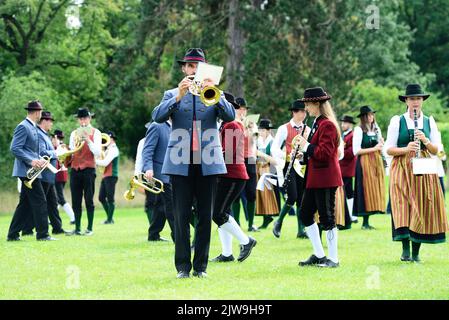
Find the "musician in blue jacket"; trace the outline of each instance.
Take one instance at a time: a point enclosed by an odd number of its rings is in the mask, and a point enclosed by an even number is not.
[[[28,113],[26,118],[15,128],[10,148],[15,158],[12,176],[18,178],[23,182],[27,181],[27,171],[33,167],[37,170],[45,166],[46,162],[40,158],[39,137],[37,123],[41,117],[43,108],[39,101],[30,101],[25,109]],[[20,198],[11,222],[7,238],[8,241],[16,241],[20,240],[19,233],[26,226],[27,216],[31,211],[35,223],[37,240],[45,241],[54,239],[49,236],[48,231],[48,217],[46,200],[44,190],[41,183],[40,175],[33,183],[31,189],[23,185],[21,189]]]
[[[193,198],[197,199],[197,208],[198,222],[195,229],[195,243],[193,265],[193,276],[200,277],[206,277],[211,231],[211,221],[217,183],[217,175],[227,173],[224,161],[217,124],[218,117],[226,122],[234,120],[235,116],[234,108],[224,97],[223,92],[217,105],[206,106],[201,102],[199,97],[191,94],[188,89],[192,81],[187,77],[196,74],[198,62],[206,63],[205,54],[201,48],[192,48],[187,51],[183,59],[178,61],[186,77],[180,82],[177,88],[166,91],[160,104],[153,110],[152,117],[157,123],[163,123],[171,117],[172,121],[172,129],[162,170],[163,174],[170,175],[173,189],[174,216],[175,226],[175,265],[178,272],[177,278],[188,278],[192,269],[190,239],[190,228],[189,223],[192,212]],[[212,81],[206,80],[203,85],[210,85]]]
[[[154,178],[162,181],[164,185],[164,191],[159,194],[154,194],[150,192],[146,191],[146,202],[147,214],[151,217],[150,222],[150,226],[148,232],[148,241],[169,241],[159,236],[163,228],[167,219],[171,230],[171,237],[174,242],[174,226],[172,189],[170,183],[169,175],[162,174],[162,167],[166,152],[171,129],[171,123],[170,120],[163,123],[159,123],[153,122],[149,127],[146,134],[145,141],[142,153],[143,165],[143,170],[148,181]]]

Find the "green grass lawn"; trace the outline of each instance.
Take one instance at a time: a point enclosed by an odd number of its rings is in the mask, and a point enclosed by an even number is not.
[[[296,240],[296,218],[287,215],[280,240],[273,237],[270,229],[253,234],[258,243],[250,257],[242,263],[209,264],[207,279],[177,279],[173,260],[174,245],[170,243],[150,243],[146,242],[147,220],[141,209],[118,209],[116,216],[116,225],[100,225],[104,218],[104,212],[98,210],[93,237],[73,237],[59,236],[59,242],[38,242],[32,237],[24,237],[22,242],[5,242],[6,235],[10,220],[10,216],[0,216],[0,271],[0,299],[7,299],[417,299],[449,299],[449,244],[423,245],[421,255],[423,264],[400,263],[401,244],[391,242],[390,215],[380,215],[372,218],[372,225],[378,229],[374,231],[362,231],[359,224],[354,225],[352,230],[339,232],[339,252],[341,268],[329,270],[298,267],[298,261],[307,258],[311,253],[311,246],[308,240]],[[212,235],[210,256],[214,258],[220,251],[218,234],[214,225]],[[234,242],[234,254],[238,256],[238,244]],[[161,235],[170,238],[167,227]],[[257,218],[255,223],[260,224],[262,218]]]

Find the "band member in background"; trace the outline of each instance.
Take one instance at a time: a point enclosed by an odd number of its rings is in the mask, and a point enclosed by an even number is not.
[[[297,100],[291,104],[290,109],[292,118],[289,122],[279,127],[273,142],[272,151],[276,158],[282,158],[286,159],[283,174],[285,175],[290,164],[292,153],[295,147],[292,143],[294,138],[299,135],[307,139],[310,133],[310,128],[303,122],[306,117],[305,105],[303,101]],[[296,204],[297,208],[296,212],[298,227],[297,238],[307,238],[300,216],[298,208],[300,207],[305,186],[303,177],[302,177],[292,168],[290,172],[290,178],[287,187],[287,198],[285,203],[280,212],[279,217],[274,223],[273,230],[275,237],[279,238],[280,236],[283,220],[292,207]],[[285,152],[281,150],[285,144]]]
[[[444,150],[444,146],[442,143],[439,145],[437,157],[438,167],[438,174],[444,197],[445,195],[445,191],[444,178],[446,174],[446,172],[444,164],[442,164],[446,162],[447,158],[446,154]],[[441,140],[441,133],[439,133],[440,135],[440,142]]]
[[[256,232],[259,230],[254,225],[254,221],[256,206],[256,190],[257,186],[256,163],[257,142],[256,141],[258,132],[256,124],[246,121],[247,112],[250,108],[247,104],[245,99],[241,97],[235,99],[235,103],[240,106],[236,111],[236,119],[243,124],[245,131],[244,130],[245,138],[244,151],[245,165],[249,179],[246,183],[241,195],[243,196],[237,198],[234,202],[232,209],[234,215],[239,224],[240,203],[240,199],[244,197],[246,201],[242,199],[242,203],[244,207],[244,210],[247,215],[248,225],[248,232]]]
[[[30,101],[25,109],[27,110],[27,117],[15,128],[11,144],[10,149],[15,158],[12,176],[18,178],[23,182],[27,181],[27,171],[32,168],[38,170],[42,168],[46,165],[46,161],[40,158],[39,138],[37,124],[40,119],[43,108],[39,101]],[[36,229],[36,239],[46,241],[55,239],[49,236],[48,229],[48,218],[46,198],[41,182],[41,178],[39,177],[33,181],[31,189],[23,185],[21,189],[19,202],[14,213],[9,229],[7,239],[9,241],[16,241],[20,240],[19,233],[26,225],[27,217],[31,211]]]
[[[65,232],[62,227],[62,221],[59,213],[55,185],[55,173],[49,170],[44,170],[42,173],[42,178],[41,182],[46,196],[47,210],[50,222],[52,226],[52,234],[61,234]],[[50,157],[50,164],[54,167],[56,167],[57,155],[50,138],[49,133],[53,125],[54,120],[50,111],[43,111],[40,119],[38,123],[38,128],[40,148],[40,155]]]
[[[416,157],[416,152],[420,149],[419,156],[428,158],[432,155],[436,155],[438,151],[438,145],[441,143],[437,126],[433,117],[424,116],[422,111],[423,103],[430,95],[424,93],[419,84],[409,84],[406,88],[406,94],[399,96],[399,100],[406,103],[407,107],[406,113],[392,118],[389,125],[385,149],[387,153],[393,157],[390,170],[390,190],[392,213],[393,241],[402,241],[403,252],[400,261],[407,261],[420,262],[419,251],[422,243],[445,243],[445,233],[449,230],[442,189],[436,174],[413,175],[412,158]],[[415,128],[414,117],[414,110],[417,115],[417,128]],[[410,257],[410,240],[412,244],[412,254]]]
[[[257,241],[251,237],[248,237],[242,230],[230,213],[232,204],[241,193],[249,179],[245,165],[244,158],[244,143],[245,145],[244,127],[242,123],[234,120],[234,121],[223,123],[220,128],[221,142],[226,164],[227,174],[219,177],[213,215],[213,220],[217,225],[222,248],[222,253],[210,261],[215,262],[229,262],[234,261],[232,250],[232,237],[234,237],[240,242],[240,253],[237,260],[240,262],[244,261],[250,254]],[[233,94],[224,92],[226,100],[232,104],[237,111],[241,107],[235,102]]]
[[[339,267],[338,250],[338,230],[336,226],[335,209],[336,189],[343,185],[338,157],[338,149],[341,139],[339,126],[330,102],[331,97],[320,87],[305,89],[303,101],[310,116],[315,118],[308,140],[299,136],[299,144],[307,162],[306,177],[306,185],[300,211],[302,220],[306,227],[308,237],[312,243],[314,253],[308,260],[299,262],[300,266],[318,265],[320,267]],[[319,234],[318,226],[314,221],[314,214],[318,209],[319,219],[326,236],[329,254],[326,258]]]
[[[115,190],[118,179],[119,161],[119,150],[116,144],[116,138],[115,134],[111,131],[107,131],[106,133],[110,138],[110,142],[109,144],[104,152],[104,158],[95,158],[96,165],[104,169],[103,176],[100,187],[99,195],[99,199],[107,215],[107,219],[102,224],[114,224],[113,218],[115,207]]]
[[[70,204],[65,200],[64,193],[64,188],[66,183],[68,179],[68,171],[64,163],[61,163],[58,159],[56,162],[56,168],[59,170],[56,174],[55,182],[55,186],[58,204],[63,208],[70,220],[70,224],[75,225],[75,219],[73,210]],[[64,135],[63,131],[56,129],[54,131],[52,139],[53,147],[57,150],[60,146],[64,145]]]
[[[197,202],[197,216],[198,220],[195,230],[195,244],[193,264],[193,276],[202,278],[207,276],[206,271],[208,260],[211,230],[212,212],[216,194],[217,176],[227,172],[224,162],[217,126],[218,117],[225,121],[234,121],[235,113],[233,106],[221,95],[218,103],[210,106],[204,105],[198,97],[189,92],[192,80],[188,78],[196,73],[198,62],[206,62],[203,50],[198,48],[188,49],[183,59],[178,61],[186,77],[180,82],[177,88],[166,91],[160,104],[153,110],[152,117],[157,123],[165,123],[171,116],[172,122],[172,130],[162,170],[162,174],[170,175],[173,189],[175,232],[175,263],[179,278],[188,278],[192,269],[190,239],[190,220],[192,213],[192,205],[195,197]],[[203,86],[214,85],[210,79],[205,79]]]
[[[72,154],[71,167],[70,185],[72,197],[72,205],[75,215],[75,230],[68,235],[82,235],[81,230],[82,202],[83,194],[86,206],[88,225],[84,235],[88,236],[93,235],[94,208],[94,193],[95,189],[96,167],[95,157],[101,156],[101,131],[91,126],[91,120],[94,115],[86,108],[79,108],[76,115],[80,127],[72,132],[70,136],[70,142],[69,146],[71,150],[75,149],[75,138],[81,138],[85,143],[81,150]]]
[[[353,127],[355,124],[353,117],[348,115],[344,115],[340,120],[341,122],[342,136],[344,144],[344,153],[343,158],[339,161],[343,180],[344,184],[345,198],[347,203],[345,206],[345,216],[348,216],[352,223],[358,223],[357,217],[353,217],[352,213],[354,200],[354,194],[353,179],[355,175],[355,170],[357,158],[353,152]]]
[[[147,180],[150,181],[154,178],[162,181],[164,186],[164,191],[156,195],[146,190],[147,196],[146,209],[151,212],[147,214],[151,217],[148,233],[148,241],[169,241],[160,236],[160,232],[164,229],[165,221],[168,221],[171,231],[171,238],[175,242],[175,232],[173,208],[173,202],[172,189],[169,176],[162,173],[162,169],[171,131],[171,121],[168,120],[162,123],[153,122],[149,127],[146,134],[144,146],[142,151],[143,165],[143,171]]]
[[[385,172],[382,157],[383,140],[380,129],[375,121],[374,110],[369,106],[361,106],[358,118],[360,118],[360,125],[354,129],[353,142],[353,153],[357,158],[355,176],[355,185],[353,214],[357,216],[363,216],[363,221],[362,230],[371,230],[376,228],[369,225],[369,216],[378,213],[385,213],[386,207],[386,201]]]
[[[270,130],[274,127],[269,119],[261,119],[259,123],[259,134],[257,144],[258,153],[257,166],[257,182],[264,173],[270,173],[276,175],[276,170],[274,166],[277,164],[276,160],[272,156],[271,148],[272,148],[273,137]],[[280,195],[278,185],[273,185],[272,189],[265,188],[263,191],[259,190],[256,191],[256,216],[263,216],[263,222],[259,229],[266,229],[273,220],[272,216],[276,216],[279,214],[280,200]]]

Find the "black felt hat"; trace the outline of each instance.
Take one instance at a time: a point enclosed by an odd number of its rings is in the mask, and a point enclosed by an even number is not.
[[[39,110],[43,110],[42,104],[38,101],[40,100],[35,100],[28,102],[27,107],[23,108],[30,111]]]
[[[64,139],[64,134],[62,130],[57,129],[55,130],[54,131],[53,136],[55,136],[60,139]]]
[[[423,97],[423,100],[425,100],[431,95],[429,94],[424,93],[420,85],[418,84],[408,84],[406,88],[406,92],[405,95],[399,95],[399,100],[403,102],[405,102],[405,99],[408,97]]]
[[[359,118],[364,115],[370,113],[375,113],[377,112],[370,107],[371,106],[366,105],[361,107],[360,108],[360,112],[358,116],[357,117]]]
[[[50,120],[55,121],[53,117],[52,116],[51,112],[47,111],[43,111],[41,115],[41,118],[39,119],[44,120]]]
[[[183,59],[180,59],[176,61],[181,65],[183,65],[188,62],[202,62],[206,63],[207,62],[206,60],[204,51],[200,48],[191,48],[187,50]]]
[[[340,120],[340,121],[345,122],[351,123],[353,124],[357,123],[354,120],[353,116],[348,115],[344,115]]]
[[[291,105],[289,108],[290,111],[295,110],[305,110],[305,103],[303,101],[299,100],[295,100]]]
[[[300,100],[304,102],[313,102],[326,101],[331,99],[331,96],[326,93],[322,87],[315,87],[313,88],[309,88],[305,89],[304,93],[304,97]]]
[[[270,119],[261,119],[259,123],[259,128],[264,129],[272,129],[274,128],[272,124]]]
[[[228,92],[224,92],[225,99],[234,106],[235,109],[239,109],[240,107],[240,105],[236,103],[234,96],[230,93]]]
[[[93,118],[95,114],[90,112],[88,108],[79,108],[77,112],[78,113],[74,115],[78,118],[90,117]]]
[[[237,104],[241,107],[243,107],[247,109],[251,109],[250,108],[247,104],[245,99],[242,97],[237,97],[235,100],[236,104]]]

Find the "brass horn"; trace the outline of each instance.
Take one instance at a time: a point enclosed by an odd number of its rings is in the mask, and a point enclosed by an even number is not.
[[[210,106],[218,103],[221,95],[221,92],[217,87],[213,86],[208,86],[203,88],[203,82],[194,80],[194,76],[189,76],[188,78],[192,81],[190,86],[189,87],[189,91],[192,95],[199,96],[202,103],[207,106]]]
[[[135,196],[135,189],[139,188],[143,188],[143,189],[152,193],[157,194],[164,192],[164,185],[162,181],[153,177],[152,179],[148,180],[142,172],[140,174],[133,176],[131,180],[129,189],[125,191],[124,196],[125,200],[133,200]]]
[[[32,184],[35,180],[45,169],[50,169],[53,173],[57,173],[59,170],[54,167],[54,166],[50,164],[50,157],[44,155],[41,159],[46,161],[46,164],[42,167],[38,169],[37,169],[33,167],[28,170],[26,174],[26,178],[29,180],[24,182],[24,185],[30,189],[32,189]]]

